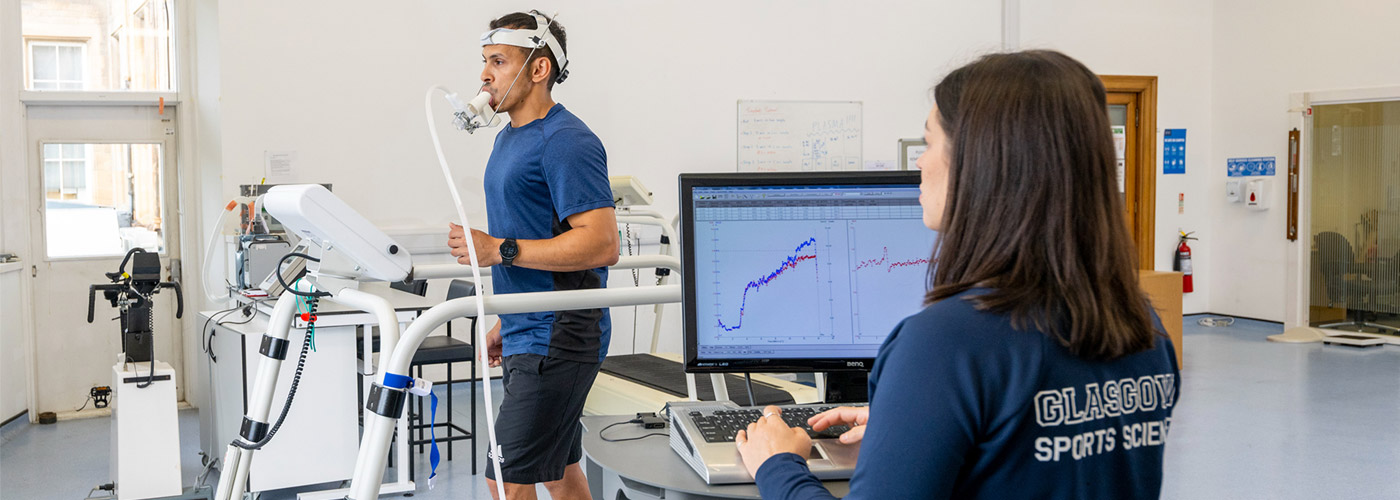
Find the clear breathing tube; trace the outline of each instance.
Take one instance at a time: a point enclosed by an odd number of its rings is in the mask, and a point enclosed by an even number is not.
[[[477,128],[497,126],[500,122],[498,110],[506,101],[528,64],[524,64],[519,70],[495,107],[489,106],[491,94],[483,90],[464,105],[455,93],[438,84],[430,87],[425,94],[425,116],[436,154],[448,188],[452,196],[463,230],[473,279],[479,291],[474,295],[478,321],[476,320],[477,350],[486,411],[489,448],[488,458],[495,473],[498,498],[507,499],[500,465],[503,460],[495,431],[494,400],[490,382],[486,322],[482,320],[487,312],[484,306],[484,284],[481,278],[471,227],[460,195],[443,152],[432,114],[432,95],[435,90],[443,92],[454,109],[454,125],[472,134]],[[538,48],[538,46],[531,48],[525,60],[528,62]],[[548,31],[551,21],[542,28]]]
[[[441,169],[455,205],[463,230],[473,279],[477,286],[478,293],[474,294],[478,321],[475,321],[480,372],[484,393],[490,452],[488,458],[495,473],[498,498],[505,499],[504,483],[500,465],[502,458],[495,431],[495,413],[489,372],[490,368],[487,345],[487,331],[485,326],[484,287],[479,268],[479,262],[472,235],[471,226],[461,198],[442,149],[432,114],[432,96],[436,89],[456,98],[454,93],[441,86],[436,85],[428,89],[425,98],[425,113],[427,124]],[[490,120],[498,120],[493,111]]]
[[[203,260],[202,273],[200,277],[201,285],[207,299],[212,303],[218,304],[226,301],[230,299],[227,293],[227,289],[225,286],[225,296],[221,297],[210,293],[208,272],[212,255],[212,251],[216,243],[216,239],[223,227],[224,217],[231,212],[237,205],[237,201],[230,201],[222,212],[210,231],[210,235]]]

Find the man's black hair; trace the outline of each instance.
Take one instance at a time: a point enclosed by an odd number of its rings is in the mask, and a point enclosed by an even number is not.
[[[532,30],[537,30],[539,26],[534,16],[528,13],[516,12],[501,17],[492,21],[489,25],[490,29],[502,28]],[[547,57],[552,69],[547,84],[547,89],[552,89],[558,78],[561,69],[555,55],[550,47],[546,45],[536,50],[531,58],[524,63],[527,67],[541,57]],[[558,42],[560,48],[567,56],[567,47],[566,34],[563,26],[544,15],[540,14],[549,24],[550,32]],[[528,55],[530,49],[517,47]]]

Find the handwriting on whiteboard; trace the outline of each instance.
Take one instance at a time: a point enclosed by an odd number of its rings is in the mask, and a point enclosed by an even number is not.
[[[861,103],[856,102],[740,101],[738,111],[738,171],[811,171],[858,170],[862,168],[861,153]]]

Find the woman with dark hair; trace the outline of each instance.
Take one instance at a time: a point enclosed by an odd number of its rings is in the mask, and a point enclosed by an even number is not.
[[[1030,51],[989,55],[950,73],[934,89],[935,105],[926,122],[927,151],[919,159],[924,223],[940,233],[930,269],[925,309],[903,321],[885,341],[870,374],[870,407],[842,408],[813,417],[810,423],[818,431],[837,424],[854,427],[841,440],[862,443],[848,498],[1158,498],[1162,481],[1163,449],[1179,384],[1173,347],[1139,287],[1135,260],[1116,180],[1116,161],[1101,82],[1086,66],[1056,51]],[[736,436],[740,453],[766,499],[831,498],[803,461],[811,442],[802,430],[788,428],[770,406],[763,417]]]

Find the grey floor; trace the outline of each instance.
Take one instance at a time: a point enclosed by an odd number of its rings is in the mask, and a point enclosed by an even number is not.
[[[1186,317],[1183,385],[1166,450],[1166,482],[1161,497],[1169,499],[1393,499],[1400,498],[1400,346],[1362,349],[1315,344],[1289,345],[1266,342],[1265,337],[1283,330],[1278,324],[1238,319],[1231,327],[1208,328],[1195,325],[1197,317]],[[108,481],[108,420],[88,419],[43,426],[17,422],[0,429],[0,499],[82,499],[94,485]],[[482,477],[472,475],[467,442],[458,442],[454,461],[441,463],[435,490],[422,486],[414,499],[490,498]],[[192,484],[200,466],[197,450],[198,421],[193,410],[180,413],[185,485]],[[455,388],[456,418],[467,420],[467,385]],[[427,481],[427,453],[418,456],[417,481]],[[295,498],[295,490],[264,493],[264,500]],[[480,446],[479,463],[485,466],[484,446]]]
[[[1400,346],[1392,345],[1364,349],[1315,343],[1300,345],[1267,342],[1266,336],[1282,332],[1280,324],[1238,319],[1230,328],[1197,327],[1195,317],[1187,317],[1184,342],[1183,385],[1167,442],[1164,499],[1400,499]]]

